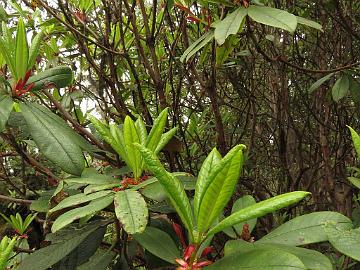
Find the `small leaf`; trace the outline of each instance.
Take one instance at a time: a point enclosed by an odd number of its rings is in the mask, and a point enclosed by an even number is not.
[[[317,89],[324,83],[330,79],[334,74],[335,73],[331,73],[323,77],[318,80],[313,84],[311,86],[308,91],[310,93],[311,93]]]
[[[41,31],[33,38],[29,51],[29,58],[27,68],[30,71],[36,62],[37,56],[38,58],[41,43],[44,36],[43,32]]]
[[[113,195],[110,195],[103,197],[90,202],[87,206],[77,208],[69,211],[63,214],[57,218],[53,224],[51,229],[53,233],[70,224],[74,221],[81,218],[95,213],[102,210],[103,209],[110,205],[113,201]]]
[[[358,159],[360,159],[360,137],[356,131],[349,126],[347,127],[349,128],[351,135],[352,139],[357,155]]]
[[[173,264],[175,263],[175,259],[180,257],[180,253],[176,245],[170,236],[166,233],[159,229],[148,226],[143,233],[139,234],[134,234],[133,236],[136,241],[147,250],[154,255],[168,262]]]
[[[117,192],[114,198],[115,211],[116,215],[119,220],[123,225],[126,232],[130,234],[140,233],[145,230],[148,219],[148,211],[146,203],[141,195],[137,191],[131,190],[126,190]]]
[[[250,5],[248,9],[248,15],[255,21],[267,25],[283,29],[292,33],[296,30],[297,23],[297,19],[294,15],[282,10],[263,6]]]
[[[332,89],[332,96],[334,101],[337,102],[339,101],[347,95],[349,90],[349,80],[347,76],[345,75],[344,75],[336,81]]]
[[[214,36],[218,44],[221,45],[224,43],[227,37],[238,32],[240,27],[243,23],[247,14],[247,9],[243,7],[240,7],[230,14],[225,17],[222,21],[216,24],[216,27],[214,32]]]
[[[181,62],[187,61],[197,52],[202,48],[209,42],[214,38],[214,33],[213,31],[209,31],[195,41],[187,48],[183,54],[180,59]]]

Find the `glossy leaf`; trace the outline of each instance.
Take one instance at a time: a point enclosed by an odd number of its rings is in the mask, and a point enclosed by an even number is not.
[[[261,250],[271,250],[290,253],[294,255],[301,260],[308,270],[334,270],[331,261],[324,255],[317,251],[308,249],[278,244],[262,244],[257,242],[251,243],[241,240],[232,240],[227,242],[224,249],[225,257],[234,255],[244,257],[249,252],[253,251],[255,252]]]
[[[298,202],[311,193],[308,192],[296,191],[294,192],[287,193],[280,195],[276,196],[247,207],[236,212],[232,214],[228,217],[223,220],[213,227],[208,233],[209,235],[214,234],[221,231],[226,228],[247,220],[263,216],[269,213],[272,213],[280,209],[288,206]]]
[[[347,95],[349,90],[349,80],[347,76],[345,75],[344,75],[336,81],[332,89],[332,97],[335,102],[337,102],[339,101]]]
[[[143,121],[140,116],[135,122],[135,126],[139,136],[141,144],[144,145],[146,144],[146,142],[148,135],[146,127],[144,121]]]
[[[225,17],[222,21],[216,24],[216,27],[214,32],[214,36],[218,44],[220,45],[224,44],[225,41],[228,36],[235,34],[239,31],[240,27],[243,23],[247,14],[247,9],[243,7],[240,7],[230,14]]]
[[[113,191],[98,191],[100,192],[93,193],[89,195],[82,193],[71,196],[64,199],[58,204],[53,208],[49,210],[49,213],[55,212],[60,210],[66,208],[73,206],[77,206],[77,205],[91,201],[105,196],[111,193]]]
[[[103,132],[104,136],[102,136],[111,146],[119,155],[128,166],[130,167],[130,163],[129,158],[127,154],[127,148],[125,147],[124,138],[122,131],[116,124],[110,124],[110,134],[106,133]]]
[[[124,133],[124,143],[127,155],[127,157],[129,164],[128,164],[132,169],[135,178],[137,178],[141,176],[142,172],[142,160],[141,156],[139,152],[136,148],[133,147],[134,143],[140,143],[140,139],[137,133],[134,122],[133,121],[129,116],[126,116],[124,123],[123,129]]]
[[[41,30],[32,40],[32,41],[31,45],[29,49],[29,58],[27,68],[28,70],[32,69],[32,68],[36,62],[36,60],[39,54],[41,42],[43,41],[44,34]]]
[[[0,134],[4,129],[6,124],[10,116],[13,106],[13,100],[8,96],[7,96],[3,95],[5,96],[0,96]]]
[[[170,236],[162,230],[148,226],[143,233],[139,234],[134,234],[133,236],[136,241],[147,250],[151,253],[160,258],[164,260],[173,264],[175,263],[175,259],[180,257],[180,253],[176,245]]]
[[[86,216],[90,215],[102,210],[103,209],[110,205],[113,201],[113,195],[109,195],[92,201],[87,205],[83,207],[76,208],[65,213],[58,217],[53,224],[51,229],[53,233],[70,224],[74,221]]]
[[[162,134],[154,152],[156,153],[154,154],[158,154],[168,143],[175,135],[177,131],[178,128],[176,127],[174,128],[173,128],[167,132],[163,134]]]
[[[18,77],[15,79],[23,79],[27,70],[27,67],[29,55],[28,46],[26,36],[25,26],[23,21],[20,17],[18,24],[16,39],[15,61],[15,66],[16,72]]]
[[[144,231],[148,220],[148,211],[146,203],[141,195],[137,191],[131,190],[125,190],[116,193],[114,198],[115,212],[116,216],[122,224],[126,232],[130,234],[140,233]]]
[[[208,184],[205,188],[204,194],[200,202],[197,219],[198,231],[201,233],[205,232],[220,214],[233,194],[242,168],[243,160],[243,155],[242,150],[245,146],[241,145],[237,145],[219,162],[211,172],[209,176]]]
[[[328,240],[328,237],[324,229],[324,225],[329,224],[327,223],[337,224],[338,228],[344,229],[348,229],[352,227],[351,220],[339,213],[326,211],[324,212],[317,212],[300,216],[293,219],[285,223],[266,235],[261,239],[257,242],[265,243],[269,243],[284,244],[294,246],[299,246],[314,243],[323,242]]]
[[[156,177],[165,190],[172,204],[176,210],[187,229],[192,232],[194,222],[193,221],[193,216],[189,201],[186,194],[183,186],[179,180],[171,174],[167,172],[161,163],[155,155],[150,150],[143,146],[137,145],[140,150],[140,152],[143,157],[148,170],[152,172]]]
[[[52,117],[45,113],[36,106],[29,103],[21,103],[20,106],[23,115],[27,123],[30,134],[42,153],[50,160],[67,172],[76,175],[80,175],[84,167],[84,160],[81,148],[77,145],[78,139],[76,134],[68,129],[58,122],[53,121]]]
[[[297,19],[294,15],[282,10],[269,7],[251,5],[248,9],[248,15],[255,21],[267,25],[283,29],[290,32],[295,32],[297,24]]]
[[[306,270],[307,268],[299,258],[292,254],[288,252],[280,250],[257,250],[248,252],[242,256],[235,254],[223,258],[206,268],[208,270],[240,270],[244,269],[249,270],[291,270],[289,269],[298,270]]]
[[[153,126],[147,138],[145,146],[149,149],[153,151],[156,149],[164,130],[167,121],[168,109],[169,108],[165,108],[159,115],[154,122]]]
[[[323,84],[327,81],[332,77],[333,77],[334,73],[331,73],[323,77],[318,80],[313,84],[311,86],[308,91],[310,93],[314,92],[317,89]]]

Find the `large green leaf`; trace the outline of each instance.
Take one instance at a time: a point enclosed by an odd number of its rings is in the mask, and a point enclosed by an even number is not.
[[[176,210],[187,229],[192,232],[194,222],[193,221],[193,214],[191,208],[190,203],[188,199],[183,186],[179,180],[171,174],[167,172],[161,163],[155,155],[155,154],[145,147],[138,144],[137,146],[140,150],[143,157],[148,170],[152,172],[156,177],[160,183],[164,188],[172,204]],[[192,236],[190,233],[190,239]]]
[[[82,243],[89,237],[91,237],[91,234],[97,230],[103,224],[100,222],[95,222],[79,229],[72,227],[65,230],[61,230],[56,234],[51,234],[50,237],[51,245],[44,248],[39,249],[29,256],[24,259],[16,270],[45,270],[51,267],[60,261],[68,255],[78,247]]]
[[[226,243],[224,251],[225,257],[234,255],[243,257],[246,256],[247,252],[253,251],[255,252],[261,250],[279,250],[280,252],[284,251],[290,253],[294,255],[301,260],[308,270],[334,270],[331,261],[324,255],[317,251],[313,250],[285,245],[277,244],[265,244],[254,242],[256,243],[251,243],[241,240],[231,240]]]
[[[127,156],[129,164],[128,164],[132,169],[135,178],[137,178],[141,176],[142,172],[142,160],[139,150],[134,147],[134,143],[140,143],[140,139],[137,133],[134,122],[133,121],[129,116],[126,116],[124,123],[123,129],[124,133],[124,142],[127,154]]]
[[[196,216],[198,216],[199,206],[200,208],[200,203],[203,198],[205,192],[210,183],[211,180],[209,176],[211,171],[214,167],[216,165],[220,162],[222,157],[215,147],[207,157],[203,163],[200,170],[196,184],[195,188],[194,205],[194,212]]]
[[[165,108],[159,115],[154,122],[153,126],[147,138],[145,146],[152,151],[155,151],[156,148],[159,143],[165,127],[167,121],[168,109],[169,108]]]
[[[89,261],[81,265],[76,269],[79,270],[88,270],[92,269],[101,270],[106,270],[108,265],[109,265],[116,255],[116,253],[112,251],[108,250],[98,249],[98,250],[89,260]]]
[[[145,145],[148,135],[146,127],[144,122],[140,116],[135,122],[135,126],[137,130],[140,140],[142,145]]]
[[[349,128],[351,135],[352,139],[357,155],[358,159],[360,159],[360,137],[356,131],[349,126],[347,127]]]
[[[9,96],[5,96],[4,94],[4,96],[0,96],[0,132],[2,132],[3,131],[8,120],[10,116],[13,106],[13,101]]]
[[[50,160],[67,172],[76,175],[81,175],[85,163],[81,149],[78,145],[78,139],[77,134],[55,121],[54,121],[52,117],[45,113],[36,106],[30,103],[21,103],[20,106],[22,113],[27,123],[31,136],[42,153]]]
[[[323,226],[329,223],[337,224],[338,228],[344,229],[348,229],[352,227],[351,220],[339,213],[326,211],[324,212],[317,212],[304,215],[295,218],[285,223],[266,235],[261,239],[257,242],[265,243],[269,243],[284,244],[294,246],[299,246],[314,243],[323,242],[328,240],[328,237]]]
[[[100,211],[108,206],[113,202],[114,196],[111,194],[108,195],[92,201],[87,205],[83,207],[76,208],[65,213],[58,217],[53,224],[51,229],[53,233],[54,232],[55,232],[66,226],[70,224],[74,221],[81,218],[86,216],[91,215],[99,211]]]
[[[249,225],[249,231],[251,232],[254,228],[256,224],[257,220],[257,218],[253,218],[255,219],[248,220],[244,222],[239,223],[223,231],[227,234],[227,235],[233,238],[237,238],[238,235],[241,235],[245,223]],[[245,195],[237,200],[233,205],[231,213],[234,213],[249,206],[256,204],[256,202],[254,198],[250,195]]]
[[[315,29],[323,32],[322,26],[318,23],[314,21],[301,17],[297,16],[297,20],[298,24],[301,24]]]
[[[202,48],[209,42],[214,38],[214,33],[213,31],[209,31],[195,41],[187,48],[183,54],[180,59],[181,62],[187,61],[197,52]]]
[[[154,152],[156,154],[158,154],[167,144],[175,135],[177,131],[177,129],[179,128],[175,127],[173,128],[167,132],[161,135],[160,139],[158,143]]]
[[[144,231],[147,224],[148,218],[148,211],[146,203],[141,195],[137,191],[131,190],[125,190],[123,191],[117,192],[114,198],[115,212],[117,217],[124,227],[125,231],[130,234],[140,233]]]
[[[240,270],[244,269],[249,270],[293,270],[308,269],[299,258],[292,254],[288,252],[281,250],[256,250],[245,253],[244,256],[239,256],[238,254],[234,254],[230,256],[226,256],[215,263],[206,268],[206,270]]]
[[[326,224],[325,228],[329,241],[333,246],[336,249],[340,252],[354,259],[355,260],[360,261],[360,228],[352,229],[345,229],[340,227],[335,224]]]
[[[225,41],[227,37],[238,32],[240,27],[244,21],[247,14],[247,9],[243,7],[240,7],[230,14],[226,16],[227,17],[220,22],[216,24],[216,27],[214,32],[214,36],[218,44],[220,45],[224,44]]]
[[[226,205],[233,194],[239,177],[243,162],[243,156],[242,149],[245,147],[242,145],[237,145],[220,161],[210,173],[207,187],[205,187],[205,191],[203,197],[200,202],[197,218],[198,230],[201,233],[205,232],[218,217]]]
[[[153,227],[148,226],[143,233],[139,234],[134,234],[133,236],[137,242],[147,250],[154,255],[164,260],[173,264],[175,263],[175,259],[180,257],[180,253],[176,245],[172,239],[168,234],[161,230]]]
[[[25,27],[23,20],[20,17],[18,24],[16,39],[15,62],[15,66],[16,72],[18,77],[15,79],[23,79],[27,70],[29,54],[27,41]]]
[[[110,133],[102,137],[104,138],[118,154],[123,160],[127,165],[129,167],[131,167],[129,158],[127,154],[127,150],[125,146],[125,143],[123,134],[118,125],[114,124],[110,124]],[[105,134],[106,130],[103,130],[101,135]]]
[[[88,202],[105,196],[113,192],[111,191],[98,191],[100,192],[93,193],[89,195],[82,193],[71,196],[64,199],[58,204],[53,208],[49,210],[49,214],[50,213],[61,210],[62,209]]]
[[[312,84],[308,90],[309,93],[311,93],[317,89],[323,84],[331,78],[334,74],[335,73],[331,73],[319,79],[314,83]]]
[[[348,94],[349,90],[349,78],[346,76],[348,75],[344,75],[338,79],[335,83],[332,89],[332,97],[335,102],[337,102],[343,98]]]
[[[296,191],[294,192],[287,193],[280,195],[276,196],[247,207],[236,212],[231,215],[220,222],[211,229],[208,234],[210,235],[221,231],[226,228],[247,220],[263,216],[269,213],[271,213],[290,205],[298,202],[311,193],[308,192]]]
[[[294,15],[282,10],[263,6],[259,6],[251,5],[248,9],[248,15],[255,21],[267,25],[283,29],[290,32],[295,32],[297,25],[297,19]]]

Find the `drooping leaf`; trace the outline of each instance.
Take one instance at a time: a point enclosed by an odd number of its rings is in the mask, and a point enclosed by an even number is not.
[[[16,39],[15,60],[15,66],[16,72],[18,77],[15,79],[23,79],[27,70],[28,61],[29,55],[29,51],[26,36],[26,32],[24,23],[22,19],[23,18],[20,18],[18,24]]]
[[[335,73],[331,73],[323,77],[318,80],[313,84],[311,86],[308,91],[310,93],[311,93],[317,89],[324,83],[330,79],[334,74]]]
[[[237,239],[237,235],[241,235],[245,223],[249,225],[249,231],[251,232],[254,228],[256,224],[257,220],[256,218],[254,219],[248,220],[244,222],[239,223],[228,229],[223,231],[229,236]],[[233,205],[231,213],[234,213],[249,206],[256,204],[256,202],[254,198],[250,195],[245,195],[237,200]],[[236,233],[234,231],[235,229]]]
[[[67,172],[76,175],[80,175],[84,167],[84,160],[81,148],[77,144],[78,141],[77,134],[73,132],[73,134],[69,131],[72,129],[67,129],[59,123],[54,121],[50,116],[31,103],[21,103],[20,106],[23,115],[27,123],[30,134],[42,153],[50,160]]]
[[[140,233],[145,230],[148,219],[148,211],[146,203],[141,195],[137,191],[131,190],[126,190],[117,192],[114,198],[115,213],[117,217],[124,227],[125,231],[130,234]]]
[[[290,32],[294,32],[296,29],[298,20],[297,20],[296,16],[283,10],[273,8],[264,6],[260,6],[250,5],[248,9],[248,15],[255,21],[267,25],[283,29]]]
[[[318,23],[314,21],[301,17],[297,16],[297,20],[298,24],[301,24],[315,29],[323,32],[322,25],[321,25]]]
[[[189,201],[185,192],[183,186],[179,180],[171,174],[165,170],[163,166],[156,156],[148,149],[146,147],[139,145],[136,146],[140,149],[140,152],[143,157],[148,170],[152,172],[156,177],[165,190],[172,204],[176,210],[187,229],[192,232],[194,222],[193,221],[193,216]]]
[[[13,106],[13,100],[8,96],[2,95],[4,96],[0,96],[0,134],[4,129],[6,124],[10,116]]]
[[[332,89],[332,97],[335,102],[337,102],[339,101],[347,95],[349,90],[349,78],[346,76],[348,75],[344,75],[338,79],[335,83]]]
[[[222,21],[216,24],[216,27],[214,32],[214,36],[218,44],[220,45],[224,44],[225,41],[228,36],[235,34],[239,31],[240,27],[244,21],[247,14],[247,9],[243,7],[240,7],[230,14],[225,17]]]
[[[81,218],[95,213],[102,210],[103,209],[110,205],[113,201],[113,196],[114,195],[110,194],[108,195],[103,197],[92,201],[87,205],[83,207],[76,208],[65,213],[58,217],[53,224],[51,229],[53,233],[70,224],[74,221]]]
[[[253,205],[249,206],[234,213],[220,222],[211,229],[208,233],[209,235],[214,234],[226,228],[247,220],[263,216],[269,213],[271,213],[288,206],[298,202],[311,193],[308,192],[296,191],[295,192],[285,193],[257,203]]]
[[[266,243],[284,244],[292,246],[299,246],[314,243],[323,242],[328,240],[328,237],[324,229],[324,225],[330,223],[337,224],[338,227],[342,229],[348,229],[352,227],[351,220],[339,213],[326,211],[324,212],[317,212],[304,215],[295,218],[285,223],[266,235],[261,239],[257,242]]]
[[[208,270],[215,270],[219,269],[224,270],[277,270],[296,270],[307,269],[306,267],[300,259],[294,255],[288,252],[281,250],[254,250],[246,253],[242,256],[235,254],[223,258],[206,268]]]
[[[205,232],[220,214],[228,202],[234,192],[242,167],[243,161],[243,155],[242,150],[245,146],[241,145],[237,145],[220,161],[210,173],[207,187],[205,187],[205,191],[203,197],[200,202],[197,219],[198,227],[198,231],[201,233]]]
[[[308,249],[278,244],[262,244],[257,242],[251,243],[241,240],[232,240],[227,242],[224,249],[225,257],[233,255],[236,256],[246,256],[247,252],[253,251],[264,250],[277,250],[284,251],[290,253],[294,255],[301,260],[308,270],[334,270],[331,261],[324,255],[317,251]]]
[[[160,258],[166,261],[175,264],[175,259],[180,257],[180,253],[176,245],[172,239],[168,234],[161,230],[153,227],[148,226],[143,233],[139,234],[134,234],[133,236],[136,241],[147,250],[151,253]]]

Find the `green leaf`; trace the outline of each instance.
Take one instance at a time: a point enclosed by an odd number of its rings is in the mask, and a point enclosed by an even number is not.
[[[288,206],[298,202],[311,193],[308,192],[296,191],[294,192],[287,193],[280,195],[276,196],[247,207],[236,212],[231,215],[220,222],[211,229],[208,234],[210,235],[221,231],[226,228],[247,220],[263,216],[269,213],[272,213],[280,209]]]
[[[234,255],[243,257],[246,256],[247,252],[253,251],[255,252],[261,250],[278,250],[281,252],[286,252],[290,253],[294,255],[301,260],[308,270],[334,270],[331,261],[324,255],[317,251],[303,248],[288,246],[289,245],[273,244],[251,243],[241,240],[231,240],[226,243],[224,251],[225,257]]]
[[[50,234],[50,237],[55,239],[48,239],[52,240],[50,245],[44,248],[37,250],[29,256],[26,257],[20,264],[16,270],[43,270],[47,269],[51,267],[69,254],[73,251],[83,242],[88,238],[86,237],[91,237],[91,234],[99,228],[103,224],[100,222],[95,222],[80,229],[72,227],[60,231],[56,234]],[[60,237],[55,237],[58,233]]]
[[[200,170],[196,184],[195,188],[194,203],[194,212],[197,217],[201,201],[202,200],[207,188],[209,185],[211,180],[209,176],[211,172],[215,165],[216,165],[220,162],[222,157],[215,147],[207,157],[203,163]]]
[[[269,243],[284,244],[294,246],[299,246],[314,243],[323,242],[328,240],[328,237],[324,229],[324,225],[331,223],[337,224],[338,227],[344,229],[348,229],[352,227],[351,220],[339,213],[333,212],[323,211],[325,212],[317,212],[300,216],[293,219],[285,223],[266,235],[261,239],[257,242],[265,243]]]
[[[359,189],[360,189],[360,179],[358,178],[352,177],[348,177],[348,180],[355,186]]]
[[[155,150],[154,153],[157,154],[162,150],[175,135],[177,131],[177,129],[179,128],[175,127],[173,128],[167,132],[161,135],[161,137]]]
[[[134,122],[133,121],[129,116],[126,116],[124,123],[123,129],[124,133],[124,143],[127,155],[127,157],[129,164],[128,164],[132,169],[135,179],[137,179],[141,177],[142,171],[142,159],[140,154],[138,150],[134,147],[134,143],[140,143],[140,139],[137,133]]]
[[[256,224],[257,220],[256,218],[254,219],[248,220],[244,222],[239,223],[235,225],[230,229],[230,228],[224,231],[227,235],[233,238],[237,238],[237,235],[241,235],[243,228],[246,222],[249,226],[249,231],[251,232],[254,228]],[[256,202],[254,198],[250,195],[245,195],[237,200],[233,205],[231,213],[235,213],[240,210],[252,205],[256,204]],[[236,236],[235,232],[232,230],[235,230],[237,234]]]
[[[301,269],[306,270],[306,267],[299,258],[292,254],[288,252],[280,250],[256,250],[245,253],[243,257],[235,254],[223,258],[206,268],[206,270],[219,270],[217,269],[226,270],[267,270],[299,270]]]
[[[7,269],[6,267],[8,263],[8,260],[17,241],[17,238],[15,237],[10,240],[5,234],[4,238],[3,236],[0,243],[0,269],[3,270]]]
[[[110,195],[91,201],[89,204],[83,207],[76,208],[65,213],[58,217],[53,224],[51,229],[53,233],[70,224],[74,221],[81,218],[95,213],[102,210],[103,209],[110,205],[113,201],[113,196],[111,193]]]
[[[165,170],[161,163],[155,155],[155,154],[145,147],[138,144],[137,147],[139,148],[140,152],[143,157],[146,164],[148,170],[152,172],[156,177],[165,190],[172,204],[176,210],[182,221],[187,229],[192,232],[194,222],[193,221],[193,214],[191,209],[189,200],[188,199],[183,186],[179,180],[171,174]],[[192,235],[189,236],[192,238]]]
[[[214,38],[214,33],[213,31],[209,31],[195,41],[187,48],[183,54],[180,59],[181,62],[187,61],[197,52],[202,48],[209,42]]]
[[[352,98],[355,103],[360,103],[360,83],[355,79],[350,77],[349,80],[349,90]]]
[[[298,24],[302,24],[303,25],[308,26],[315,29],[320,31],[323,32],[322,25],[321,25],[318,23],[314,21],[306,19],[306,18],[301,17],[297,16],[297,20]]]
[[[141,195],[137,191],[131,190],[123,190],[125,191],[120,191],[115,194],[114,201],[115,209],[115,213],[117,217],[124,227],[125,231],[130,234],[140,233],[144,231],[146,227],[148,219],[148,211],[146,203]]]
[[[129,158],[127,154],[127,150],[125,146],[125,142],[123,134],[118,125],[114,124],[110,124],[110,134],[105,134],[106,130],[103,130],[102,135],[104,135],[103,137],[111,146],[118,154],[121,158],[127,165],[129,167],[131,167]],[[102,128],[106,128],[105,126]],[[130,169],[133,170],[133,168]]]
[[[77,134],[73,132],[70,128],[65,128],[66,123],[61,124],[48,114],[38,108],[35,104],[29,103],[21,103],[20,108],[28,126],[29,131],[33,139],[40,150],[49,160],[53,162],[67,172],[76,175],[80,175],[84,167],[84,160],[81,148],[78,145],[78,139]]]
[[[146,140],[148,136],[147,130],[144,122],[141,118],[140,116],[135,122],[135,126],[140,139],[142,145],[144,145],[146,144]]]
[[[116,255],[116,253],[112,251],[108,250],[106,250],[98,249],[98,250],[89,260],[89,261],[81,265],[76,269],[79,270],[88,270],[93,269],[100,270],[107,269],[108,264],[109,265]]]
[[[180,257],[180,253],[176,245],[170,236],[166,233],[159,229],[152,227],[148,226],[143,233],[139,234],[134,234],[133,236],[136,241],[147,250],[154,255],[164,260],[173,264],[175,263],[175,259]]]
[[[243,23],[247,14],[247,9],[243,7],[240,7],[230,14],[225,17],[222,21],[216,24],[216,27],[214,32],[214,36],[218,44],[220,45],[224,44],[225,41],[228,36],[235,34],[238,32],[240,27]]]
[[[347,127],[349,128],[351,135],[352,139],[357,155],[358,159],[360,159],[360,137],[356,131],[349,126]]]
[[[24,23],[22,19],[23,18],[20,18],[18,24],[16,39],[15,61],[15,65],[17,76],[16,80],[21,79],[19,78],[24,79],[26,71],[27,71],[27,67],[29,55],[29,51],[26,36],[26,32]]]
[[[0,38],[0,52],[9,68],[11,73],[14,78],[18,78],[16,69],[15,68],[15,63],[11,53],[9,50],[7,45],[3,38]]]
[[[58,204],[53,208],[49,210],[49,214],[60,210],[66,208],[74,206],[91,201],[108,195],[109,194],[113,192],[111,191],[98,191],[100,192],[93,193],[89,195],[82,193],[71,196],[64,199]]]
[[[329,224],[325,226],[325,229],[329,239],[329,241],[334,248],[340,252],[354,259],[355,260],[360,261],[360,228],[352,229],[347,229],[340,228],[333,224]]]
[[[32,89],[32,91],[38,91],[43,89],[47,87],[54,86],[59,89],[67,86],[71,84],[73,80],[73,73],[70,67],[66,66],[60,66],[52,68],[51,68],[41,72],[37,73],[37,74],[30,77],[27,83],[27,86],[33,83],[34,83],[34,85]]]
[[[297,24],[297,20],[296,16],[285,11],[273,8],[263,6],[259,6],[251,5],[248,9],[248,15],[255,21],[267,25],[283,29],[292,33],[296,30]]]
[[[33,39],[31,45],[29,49],[29,58],[27,66],[28,71],[29,70],[31,70],[34,65],[39,54],[41,42],[43,41],[44,34],[41,30]]]
[[[324,83],[330,79],[334,74],[335,73],[331,73],[323,77],[318,80],[313,84],[311,86],[308,91],[310,93],[311,93],[317,89]]]
[[[201,233],[205,232],[218,217],[235,191],[235,187],[239,177],[243,162],[243,155],[242,150],[245,146],[241,145],[236,145],[213,169],[210,173],[207,187],[205,187],[205,191],[203,197],[200,202],[197,219],[198,225],[198,231]]]
[[[88,185],[84,190],[84,194],[88,194],[100,191],[102,190],[111,189],[115,187],[119,187],[120,185],[120,183],[111,183],[109,184],[98,184]]]
[[[147,138],[145,146],[151,151],[155,151],[162,135],[167,121],[168,112],[168,108],[165,108],[159,115],[154,122],[153,126]]]
[[[332,89],[332,97],[335,102],[337,102],[343,98],[348,94],[349,88],[349,80],[347,76],[345,75],[344,75],[336,81]]]
[[[10,116],[13,106],[13,100],[8,96],[7,96],[3,95],[5,96],[0,96],[0,134],[4,129],[6,124]]]

